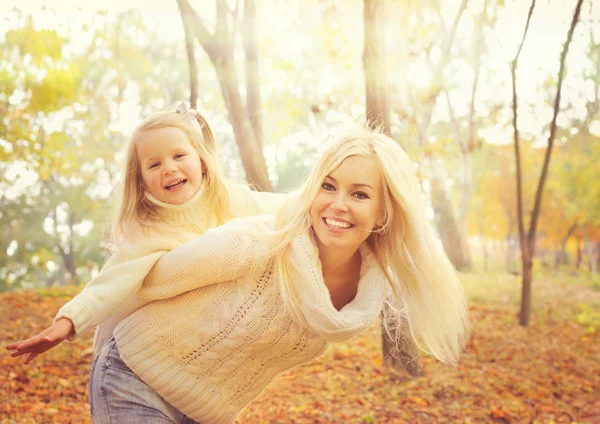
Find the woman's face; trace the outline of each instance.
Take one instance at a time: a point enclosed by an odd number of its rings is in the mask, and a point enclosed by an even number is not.
[[[382,217],[383,191],[383,184],[379,166],[375,158],[366,156],[354,155],[347,158],[333,171],[325,178],[310,208],[311,221],[316,237],[319,249],[334,249],[338,252],[352,253],[358,249],[371,233]]]

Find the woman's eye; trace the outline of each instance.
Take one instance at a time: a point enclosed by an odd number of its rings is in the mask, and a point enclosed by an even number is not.
[[[332,184],[325,182],[322,184],[322,188],[325,190],[330,191],[335,190],[335,188]]]
[[[359,199],[369,199],[369,196],[365,193],[360,191],[353,194]]]

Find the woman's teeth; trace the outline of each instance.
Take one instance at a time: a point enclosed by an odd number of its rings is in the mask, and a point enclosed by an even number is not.
[[[327,218],[325,218],[325,221],[327,225],[338,228],[350,228],[351,226],[352,225],[346,222],[338,221]]]
[[[165,189],[169,190],[175,188],[176,188],[186,183],[187,180],[186,179],[182,179],[166,186],[165,185]]]

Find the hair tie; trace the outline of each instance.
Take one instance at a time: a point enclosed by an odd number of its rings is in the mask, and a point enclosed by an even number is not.
[[[201,129],[204,127],[204,123],[199,119],[199,116],[197,112],[193,109],[188,108],[185,102],[181,101],[175,110],[176,114],[177,113],[183,114],[186,118],[189,118],[198,123]]]

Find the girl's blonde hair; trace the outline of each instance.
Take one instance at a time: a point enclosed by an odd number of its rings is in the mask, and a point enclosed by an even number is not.
[[[462,286],[455,270],[448,259],[428,220],[413,162],[398,144],[377,130],[360,128],[348,132],[335,140],[320,156],[305,182],[279,209],[275,221],[275,239],[271,251],[275,257],[275,273],[281,284],[282,294],[287,310],[301,321],[305,322],[298,298],[298,283],[294,280],[292,270],[286,251],[293,239],[311,228],[310,208],[325,178],[350,156],[359,155],[374,157],[379,164],[384,188],[382,218],[382,226],[374,231],[366,241],[372,250],[386,276],[395,297],[395,306],[386,309],[384,327],[398,344],[404,338],[403,326],[398,324],[405,313],[408,317],[410,335],[415,341],[420,340],[428,350],[442,362],[456,364],[467,333],[467,308]]]
[[[157,207],[146,198],[144,185],[136,145],[139,139],[148,131],[169,127],[179,128],[186,134],[189,141],[200,157],[203,168],[203,179],[204,191],[202,195],[215,214],[219,225],[230,219],[229,212],[229,196],[225,178],[221,169],[214,136],[211,128],[204,116],[199,112],[192,109],[183,111],[163,111],[152,114],[135,128],[125,148],[125,158],[122,171],[121,181],[116,191],[116,196],[110,230],[110,239],[114,246],[118,246],[126,239],[130,237],[139,230],[146,230],[160,222],[160,213]]]

